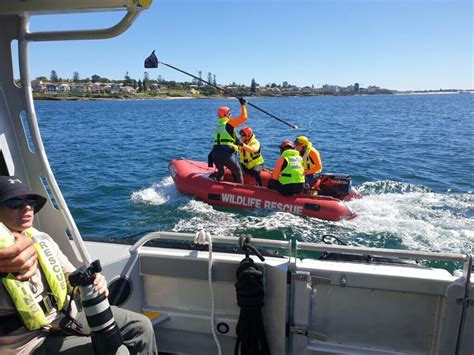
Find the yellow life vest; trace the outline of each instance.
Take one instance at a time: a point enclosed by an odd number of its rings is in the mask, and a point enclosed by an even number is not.
[[[39,264],[45,276],[50,289],[56,301],[58,310],[61,310],[65,304],[67,295],[67,285],[65,276],[60,265],[59,261],[54,254],[52,247],[47,238],[40,232],[32,227],[24,231],[26,235],[34,239],[34,246],[37,252]],[[27,329],[32,330],[37,330],[49,324],[49,322],[41,307],[35,300],[28,281],[23,282],[17,280],[13,274],[9,273],[2,281],[14,304],[16,309]]]
[[[314,150],[319,157],[319,152],[314,148],[311,142],[309,142],[303,155],[303,160],[304,170],[307,171],[311,169],[315,164],[310,156],[311,149],[312,150]],[[322,171],[322,167],[317,171],[315,171],[315,173],[319,173]]]
[[[233,135],[229,134],[229,133],[226,129],[227,122],[229,121],[228,118],[223,117],[225,118],[219,118],[218,121],[218,125],[216,129],[215,128],[214,141],[214,146],[229,146],[237,150],[237,146],[235,144],[236,139],[237,141],[237,137],[234,130]]]
[[[256,143],[259,145],[259,148],[257,152],[252,154],[242,148],[240,148],[240,161],[247,169],[251,169],[258,165],[263,164],[264,160],[260,149],[260,144],[253,134],[252,136],[247,144],[248,145],[250,146]]]
[[[285,159],[287,163],[285,168],[280,172],[279,182],[283,185],[297,183],[302,183],[305,181],[303,165],[302,164],[303,161],[298,151],[290,149],[284,151],[281,156]]]

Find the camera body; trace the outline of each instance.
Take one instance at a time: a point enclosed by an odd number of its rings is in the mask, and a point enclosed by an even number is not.
[[[91,333],[92,343],[96,354],[115,354],[117,350],[123,343],[119,329],[113,317],[108,300],[104,294],[100,294],[94,290],[93,281],[96,273],[102,270],[99,260],[96,260],[87,267],[81,267],[69,275],[69,281],[72,287],[80,287],[80,294],[81,302]]]
[[[93,284],[94,277],[95,273],[101,272],[102,270],[99,260],[94,260],[86,269],[83,265],[78,269],[69,275],[69,280],[70,284],[74,287],[78,286],[82,287],[83,286],[87,286]]]

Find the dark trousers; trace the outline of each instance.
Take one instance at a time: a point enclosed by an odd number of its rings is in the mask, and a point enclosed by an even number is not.
[[[120,331],[123,341],[123,345],[118,349],[117,354],[129,354],[152,355],[158,354],[156,340],[154,330],[151,322],[148,318],[141,314],[111,306],[112,313]],[[79,355],[94,354],[91,337],[87,337],[70,335],[54,335],[54,333],[47,336],[42,345],[33,352],[34,355],[60,354]],[[77,318],[78,322],[83,326],[85,331],[89,332],[84,312],[80,312]]]
[[[298,194],[302,192],[303,191],[304,183],[299,183],[287,184],[283,185],[278,181],[273,179],[269,181],[268,188],[275,190],[286,196]]]
[[[215,146],[212,151],[212,159],[217,169],[217,173],[214,175],[217,181],[221,181],[223,179],[225,172],[225,167],[227,167],[231,172],[236,183],[243,183],[243,175],[241,170],[240,165],[234,156],[234,148],[227,146]]]
[[[263,186],[262,178],[261,177],[261,173],[263,169],[263,165],[261,164],[256,166],[251,169],[246,168],[245,166],[241,164],[241,167],[244,173],[248,174],[254,177],[256,181],[258,186]]]

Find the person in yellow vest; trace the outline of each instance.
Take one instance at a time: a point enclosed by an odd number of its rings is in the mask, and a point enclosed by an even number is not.
[[[261,153],[261,147],[260,143],[255,136],[251,128],[247,126],[241,129],[240,134],[241,139],[238,143],[239,147],[239,154],[240,162],[243,172],[250,175],[254,177],[258,186],[263,186],[261,175],[263,168],[264,159]]]
[[[23,275],[19,278],[14,273],[14,259],[4,258],[0,268],[0,354],[94,354],[91,337],[86,335],[88,328],[84,312],[78,310],[74,302],[69,303],[71,289],[67,278],[68,274],[76,270],[50,236],[33,228],[34,215],[41,210],[47,201],[45,197],[32,193],[29,189],[17,176],[0,176],[0,235],[3,241],[8,237],[17,241],[27,238],[33,241],[33,252],[27,246],[22,252],[28,251],[30,259],[18,270]],[[143,315],[110,306],[124,342],[117,353],[146,354],[157,354],[155,335],[150,320]],[[94,290],[108,297],[107,283],[103,275],[96,273],[94,280]],[[69,313],[70,318],[65,317],[65,313]],[[63,322],[74,318],[75,321]]]
[[[293,143],[288,140],[284,140],[279,146],[281,155],[276,163],[273,171],[272,178],[269,182],[268,188],[279,191],[282,195],[292,195],[301,193],[303,191],[304,183],[304,171],[302,163],[303,163],[302,159],[299,153],[295,148]]]
[[[305,179],[305,185],[304,189],[307,193],[311,190],[311,186],[320,178],[320,174],[323,168],[322,163],[319,152],[314,147],[311,141],[305,136],[301,136],[303,135],[297,137],[294,143],[296,150],[298,150],[302,156],[304,169]]]
[[[231,112],[229,107],[223,106],[219,107],[218,114],[217,128],[215,130],[213,148],[208,158],[208,162],[211,167],[213,162],[217,168],[217,172],[211,174],[211,178],[221,181],[225,175],[225,166],[230,170],[236,183],[243,183],[243,177],[239,162],[235,159],[234,155],[238,150],[236,143],[238,142],[238,137],[235,131],[236,127],[244,123],[247,119],[247,112],[245,104],[247,102],[242,98],[238,98],[241,105],[241,116],[234,118],[231,117]]]

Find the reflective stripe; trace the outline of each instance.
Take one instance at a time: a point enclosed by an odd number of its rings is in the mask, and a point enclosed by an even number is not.
[[[48,324],[49,322],[39,304],[34,300],[34,296],[29,286],[29,282],[27,281],[22,282],[17,280],[13,274],[10,273],[2,279],[2,282],[10,296],[20,317],[28,330],[37,330]]]
[[[232,135],[226,130],[226,126],[229,120],[226,117],[218,119],[218,124],[216,130],[215,128],[214,141],[214,145],[221,146],[230,146],[237,150],[237,146],[235,144],[236,139],[237,141],[237,137],[234,130],[233,135]]]
[[[25,231],[28,236],[32,237],[35,241],[34,245],[37,251],[39,261],[46,278],[48,284],[56,300],[59,310],[63,309],[67,294],[67,286],[66,279],[58,259],[55,256],[52,247],[44,233],[34,230],[31,228]]]
[[[302,183],[305,181],[304,176],[304,171],[302,163],[302,159],[298,151],[289,149],[283,152],[281,156],[285,159],[286,163],[286,167],[280,172],[279,182],[283,185],[295,183]]]

